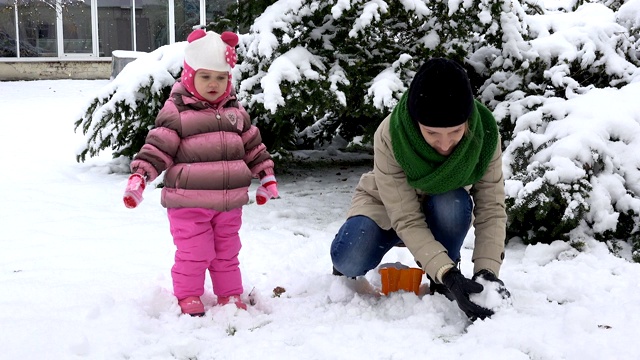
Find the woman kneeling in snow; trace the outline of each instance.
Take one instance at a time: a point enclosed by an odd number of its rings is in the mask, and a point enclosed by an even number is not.
[[[430,279],[430,293],[438,292],[455,301],[470,319],[485,318],[494,314],[491,310],[475,304],[469,299],[470,295],[481,292],[484,287],[475,281],[479,277],[499,284],[508,293],[498,276],[504,255],[506,224],[504,181],[498,127],[490,110],[474,99],[467,72],[456,62],[441,58],[433,58],[424,63],[393,111],[379,126],[374,136],[374,169],[362,176],[355,190],[347,220],[338,232],[330,247],[335,274],[351,277],[362,276],[377,266],[388,251],[395,246],[405,245]],[[474,272],[473,280],[466,278],[456,266],[460,261],[460,249],[473,221],[475,229]]]

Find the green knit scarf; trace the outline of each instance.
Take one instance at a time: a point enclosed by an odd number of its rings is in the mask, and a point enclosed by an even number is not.
[[[476,183],[484,175],[496,149],[498,138],[498,130],[496,121],[490,111],[479,102],[475,101],[473,112],[468,122],[468,133],[464,136],[450,155],[446,156],[441,155],[427,143],[416,125],[410,117],[407,106],[407,91],[392,112],[390,120],[390,132],[394,156],[406,174],[408,182],[412,187],[423,191],[428,194],[439,194]]]

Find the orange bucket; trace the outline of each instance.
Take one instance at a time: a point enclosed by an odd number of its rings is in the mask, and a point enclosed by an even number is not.
[[[378,269],[381,276],[382,288],[382,292],[385,296],[392,292],[403,290],[409,292],[413,292],[419,296],[420,286],[424,272],[422,269],[416,268],[407,268],[399,269],[392,267]]]

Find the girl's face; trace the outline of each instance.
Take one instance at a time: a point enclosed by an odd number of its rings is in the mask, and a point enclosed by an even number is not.
[[[228,72],[221,72],[203,69],[198,69],[195,75],[194,82],[195,89],[198,93],[209,102],[214,102],[220,98],[225,92],[228,84],[229,78]]]
[[[461,140],[465,133],[466,127],[466,123],[453,127],[448,127],[444,128],[438,127],[429,127],[419,124],[420,131],[426,142],[440,154],[446,156],[450,155]]]

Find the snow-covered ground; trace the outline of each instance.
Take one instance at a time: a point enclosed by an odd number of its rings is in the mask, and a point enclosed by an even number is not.
[[[629,247],[621,249],[622,258],[611,255],[604,244],[589,241],[581,253],[561,242],[527,247],[514,241],[508,244],[501,276],[513,296],[512,306],[503,307],[490,319],[470,323],[456,305],[439,295],[418,297],[412,293],[394,293],[387,297],[366,294],[366,282],[332,276],[329,246],[343,220],[354,187],[366,166],[295,169],[277,175],[281,197],[259,207],[254,203],[245,206],[241,234],[244,246],[240,256],[246,298],[257,302],[246,311],[236,310],[234,306],[216,307],[210,284],[203,299],[208,310],[203,318],[182,317],[171,291],[170,271],[174,250],[165,211],[159,204],[160,189],[148,189],[141,207],[126,210],[121,199],[128,175],[126,163],[111,160],[110,153],[76,164],[75,153],[85,138],[73,132],[73,123],[86,100],[108,81],[60,81],[0,82],[0,166],[0,360],[86,359],[535,359],[540,360],[639,359],[638,335],[640,331],[640,264],[629,262]],[[416,266],[407,249],[393,249],[383,261]],[[470,233],[463,250],[462,272],[470,276],[473,238]],[[365,278],[376,287],[380,282],[378,273],[372,270]],[[286,289],[279,297],[273,295],[276,286]]]

